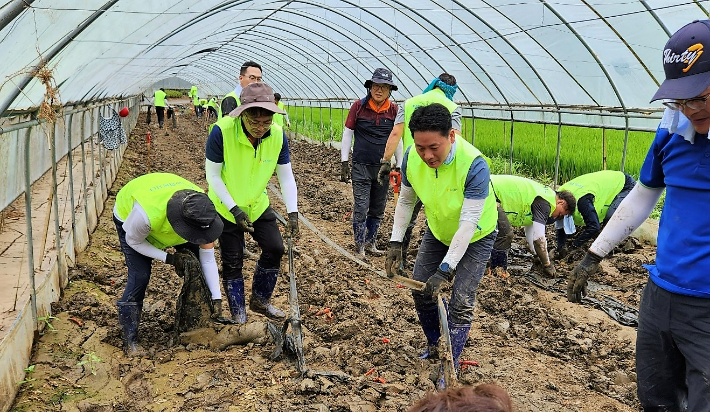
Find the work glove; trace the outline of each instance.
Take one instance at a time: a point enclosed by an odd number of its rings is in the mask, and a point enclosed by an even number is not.
[[[350,174],[350,170],[349,165],[347,160],[341,162],[341,182],[349,183],[351,177]]]
[[[550,264],[546,266],[543,267],[543,272],[545,276],[549,278],[553,278],[556,277],[556,271],[553,263],[551,261]]]
[[[183,277],[185,266],[186,261],[191,258],[192,258],[191,254],[186,252],[179,251],[175,253],[168,253],[166,257],[165,263],[171,265],[175,267],[176,273],[179,277]]]
[[[292,238],[298,238],[300,234],[298,219],[298,212],[288,212],[288,217],[287,234]]]
[[[378,181],[381,186],[384,186],[388,184],[391,170],[391,162],[388,160],[381,159],[380,164],[380,168],[378,174]]]
[[[588,251],[583,259],[568,276],[567,283],[567,297],[570,302],[578,303],[581,302],[582,297],[587,294],[587,282],[589,277],[599,271],[599,263],[601,262],[602,258],[589,251]]]
[[[437,268],[436,273],[429,278],[426,283],[425,287],[423,291],[424,297],[436,301],[439,294],[442,288],[446,285],[453,279],[454,275],[453,271],[444,272],[441,268]]]
[[[403,262],[402,253],[402,249],[403,245],[402,242],[395,241],[391,241],[389,247],[386,259],[385,269],[387,274],[390,278],[400,274],[400,268]]]
[[[252,223],[245,212],[237,206],[234,206],[230,211],[234,217],[237,228],[241,231],[244,232],[254,233],[254,228]]]

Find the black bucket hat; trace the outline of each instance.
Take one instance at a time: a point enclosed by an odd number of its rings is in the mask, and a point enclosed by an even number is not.
[[[393,77],[392,72],[384,68],[378,68],[374,70],[371,80],[366,80],[364,84],[365,88],[370,89],[373,83],[384,84],[392,85],[391,90],[394,91],[398,90],[398,88],[393,82]]]
[[[168,202],[167,207],[167,218],[173,229],[177,234],[186,240],[191,243],[200,245],[214,242],[221,235],[223,228],[223,223],[217,212],[213,203],[207,194],[188,189],[175,192]]]

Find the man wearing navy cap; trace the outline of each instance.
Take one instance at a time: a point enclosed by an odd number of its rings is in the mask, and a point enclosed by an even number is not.
[[[588,277],[599,270],[599,261],[648,217],[665,188],[666,198],[659,226],[657,255],[655,265],[645,265],[650,275],[641,299],[636,348],[637,389],[640,402],[645,411],[710,411],[710,286],[708,271],[710,266],[710,219],[706,209],[710,203],[710,141],[707,136],[710,125],[710,109],[707,101],[710,96],[710,54],[706,49],[710,44],[710,20],[691,22],[679,30],[670,38],[663,50],[663,64],[666,78],[651,101],[662,100],[667,108],[641,170],[639,181],[619,207],[608,224],[590,248],[586,256],[568,277],[568,300],[578,303],[585,292]]]
[[[391,92],[397,90],[392,73],[385,68],[377,68],[370,79],[363,83],[368,92],[365,97],[354,102],[349,111],[343,130],[341,153],[341,181],[346,182],[352,177],[352,184],[354,203],[352,215],[355,249],[359,255],[364,256],[366,251],[376,256],[380,256],[384,253],[376,248],[376,240],[380,224],[383,217],[389,185],[388,180],[381,184],[377,181],[380,164],[388,138],[393,128],[399,109],[398,105],[390,100]],[[352,175],[348,166],[351,143],[354,136]]]

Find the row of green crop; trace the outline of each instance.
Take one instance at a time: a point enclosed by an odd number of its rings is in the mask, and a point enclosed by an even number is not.
[[[528,176],[546,184],[553,183],[557,153],[558,125],[547,125],[519,122],[513,122],[513,147],[512,172],[510,168],[511,122],[480,119],[465,118],[462,125],[462,135],[485,154],[493,159],[492,173],[510,173]],[[563,126],[561,130],[558,185],[580,175],[606,169],[621,170],[622,158],[625,136],[625,131],[585,127]],[[348,111],[343,109],[286,106],[291,122],[291,130],[320,141],[341,140],[343,125]],[[624,171],[637,178],[654,135],[648,132],[629,132],[624,167]],[[656,217],[661,212],[658,208],[651,217]]]

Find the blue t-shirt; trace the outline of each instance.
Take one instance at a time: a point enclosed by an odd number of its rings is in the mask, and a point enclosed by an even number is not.
[[[206,144],[206,158],[211,161],[217,163],[224,163],[223,135],[219,126],[215,125],[211,131]],[[281,149],[277,163],[283,165],[290,163],[290,159],[288,141],[285,132],[283,134],[283,145]],[[263,139],[270,138],[270,130],[261,138]],[[259,138],[254,145],[255,150],[261,140]]]
[[[484,158],[479,156],[472,163],[469,169],[464,188],[464,199],[477,199],[479,200],[486,199],[489,193],[490,170],[487,163]],[[402,178],[402,184],[411,187],[406,175],[407,161],[409,152],[413,146],[409,146],[405,152],[401,168]],[[455,142],[445,162],[452,162],[456,147]]]
[[[660,287],[674,293],[698,297],[710,298],[710,276],[708,271],[710,267],[710,215],[707,211],[710,204],[710,142],[705,134],[695,134],[694,144],[685,140],[681,135],[669,133],[667,129],[658,129],[641,170],[639,182],[649,188],[666,188],[666,197],[660,221],[656,261],[656,265],[643,265],[649,270],[652,281]]]

